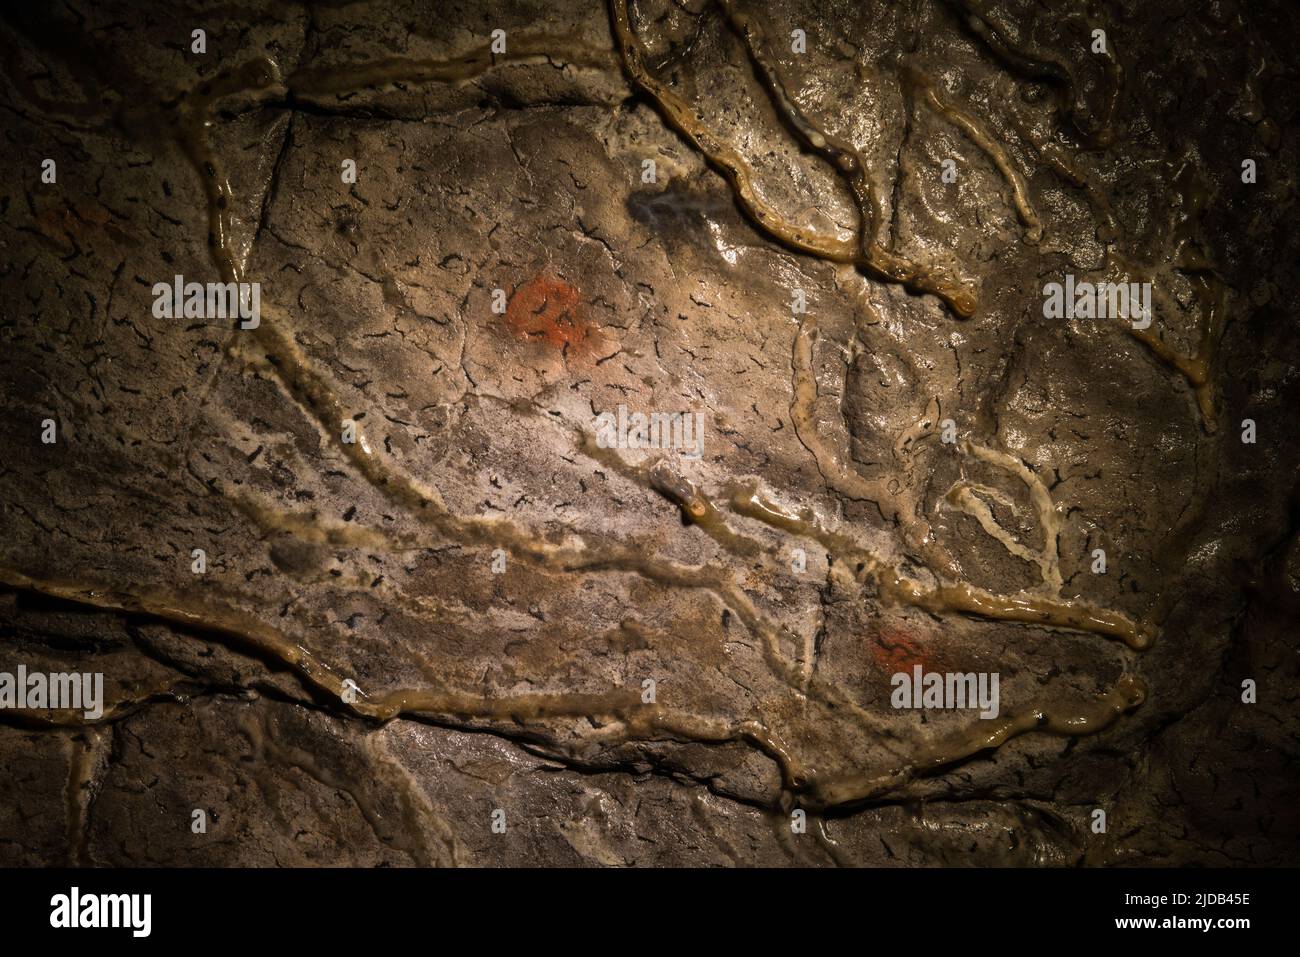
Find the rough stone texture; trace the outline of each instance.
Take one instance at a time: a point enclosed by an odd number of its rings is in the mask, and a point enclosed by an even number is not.
[[[619,2],[290,4],[74,3],[5,12],[3,58],[0,386],[0,670],[103,671],[108,708],[97,723],[67,712],[0,711],[0,864],[359,865],[1297,864],[1296,617],[1300,602],[1295,304],[1296,16],[1288,2],[1042,4],[1028,1],[747,3],[797,111],[858,155],[879,186],[883,245],[967,283],[979,300],[972,317],[858,265],[797,252],[737,201],[725,162],[709,161],[625,66],[615,31]],[[852,246],[864,230],[849,181],[807,145],[718,4],[645,0],[630,15],[652,73],[752,169],[754,195],[788,225]],[[1083,736],[1031,730],[979,748],[975,712],[894,710],[889,678],[918,664],[931,671],[998,672],[1003,715],[1085,716],[1121,680],[1142,682],[1146,698]],[[1155,284],[1154,348],[1117,320],[1045,318],[1042,287],[1069,274]],[[930,594],[944,582],[1121,616],[1135,639],[898,599],[898,576]],[[261,283],[262,325],[154,317],[152,286],[178,275]],[[704,412],[704,454],[596,448],[593,418],[622,404],[633,410]],[[514,52],[455,77],[430,77],[432,65],[478,54],[499,27]],[[200,106],[205,84],[262,57],[276,70]],[[1200,352],[1207,361],[1201,398],[1177,363]],[[226,235],[210,236],[224,177]],[[1043,236],[1016,210],[1015,176]],[[1055,539],[1061,588],[1042,572]],[[1107,30],[1108,55],[1090,51],[1092,28]],[[807,53],[786,52],[794,29],[807,31]],[[57,159],[57,183],[39,181],[44,157]],[[191,574],[191,549],[206,550],[207,573]],[[1242,704],[1242,680],[1258,682],[1258,704]],[[1240,182],[1245,157],[1258,163],[1258,183]],[[751,495],[786,516],[763,522]]]

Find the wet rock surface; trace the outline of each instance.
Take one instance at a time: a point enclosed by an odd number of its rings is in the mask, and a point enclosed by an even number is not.
[[[1296,275],[1295,13],[1284,3],[1042,5],[1018,0],[889,3],[587,2],[535,5],[370,3],[224,8],[98,3],[8,12],[0,30],[4,58],[0,364],[0,671],[104,673],[102,716],[65,709],[0,709],[0,863],[104,865],[1273,865],[1296,862],[1296,622],[1299,598]],[[998,676],[998,711],[895,708],[894,676],[916,669]],[[1047,315],[1044,284],[1151,283],[1152,321]],[[156,314],[154,285],[258,282],[261,320]],[[630,412],[701,415],[701,448],[607,448],[597,423]]]

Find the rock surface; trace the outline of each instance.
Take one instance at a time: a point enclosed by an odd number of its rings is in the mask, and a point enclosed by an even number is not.
[[[549,3],[240,5],[73,3],[5,12],[0,360],[0,671],[103,672],[105,713],[94,721],[73,710],[0,710],[0,863],[114,865],[1273,865],[1297,862],[1297,662],[1300,349],[1294,329],[1297,16],[1287,2],[1037,4],[1029,1]],[[892,677],[922,671],[999,676],[998,714],[894,707]],[[1152,322],[1047,315],[1044,285],[1075,282],[1151,283]],[[258,326],[221,316],[159,317],[154,285],[258,282]],[[603,448],[598,417],[632,412],[700,415],[701,448]]]

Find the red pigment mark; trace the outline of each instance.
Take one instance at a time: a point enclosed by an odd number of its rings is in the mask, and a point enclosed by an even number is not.
[[[581,316],[581,299],[579,291],[571,284],[548,274],[540,274],[516,290],[508,303],[505,319],[508,326],[518,339],[542,343],[567,355],[584,352],[591,342],[592,326]]]
[[[91,227],[105,227],[109,221],[109,214],[106,209],[87,204],[70,204],[65,201],[63,208],[48,208],[37,216],[37,226],[43,234],[55,240],[66,240],[72,237],[80,238],[85,236]]]
[[[897,629],[884,628],[877,631],[869,639],[868,646],[873,659],[879,668],[890,675],[902,672],[910,673],[915,665],[920,664],[926,672],[938,670],[936,657],[924,647],[917,637]]]

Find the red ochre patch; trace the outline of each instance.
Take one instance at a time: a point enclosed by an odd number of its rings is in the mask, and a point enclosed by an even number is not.
[[[37,218],[37,225],[41,232],[49,238],[61,241],[70,238],[82,238],[94,227],[105,227],[109,221],[109,214],[106,209],[88,204],[70,204],[65,202],[63,206],[48,208],[41,212]]]
[[[876,666],[889,676],[902,672],[910,673],[915,665],[919,664],[927,671],[938,670],[936,656],[929,651],[917,637],[898,629],[887,628],[874,632],[869,639],[869,649]]]
[[[508,303],[505,318],[507,326],[518,339],[541,344],[567,355],[581,354],[589,350],[593,339],[593,327],[583,318],[583,303],[578,289],[569,283],[552,275],[543,273],[517,288]]]

